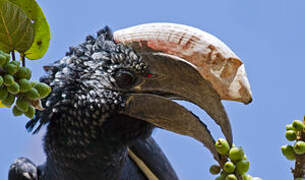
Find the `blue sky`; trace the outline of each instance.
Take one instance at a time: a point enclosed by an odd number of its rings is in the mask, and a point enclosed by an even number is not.
[[[78,1],[67,0],[63,1],[38,1],[45,13],[51,29],[52,37],[49,50],[43,59],[27,63],[33,69],[33,78],[37,79],[44,74],[41,67],[63,57],[69,46],[73,46],[82,42],[86,35],[94,33],[107,24],[114,30],[134,25],[151,22],[170,22],[191,25],[211,33],[223,40],[244,62],[253,93],[254,100],[251,104],[246,106],[240,103],[223,101],[232,123],[235,144],[243,146],[251,165],[249,173],[255,176],[259,176],[266,180],[275,179],[287,180],[292,178],[290,170],[294,163],[288,161],[281,155],[280,146],[287,143],[284,136],[285,130],[285,125],[296,119],[302,119],[305,113],[304,105],[305,95],[304,71],[305,67],[304,55],[305,49],[305,13],[304,9],[305,1],[301,0],[258,0],[254,1],[236,0],[210,1],[167,1],[163,0],[145,1],[104,1],[98,0]],[[208,151],[199,143],[193,139],[162,130],[156,130],[153,135],[167,155],[181,179],[186,180],[202,179],[207,180],[215,178],[208,173],[209,166],[215,163]],[[27,120],[25,117],[13,117],[9,109],[1,108],[0,113],[1,117],[0,134],[0,179],[6,179],[9,165],[16,157],[25,156],[40,164],[45,160],[41,145],[42,132],[38,135],[32,135],[26,132],[24,126]],[[189,103],[183,104],[199,116],[207,124],[216,138],[221,137],[219,129],[205,113],[197,107]]]

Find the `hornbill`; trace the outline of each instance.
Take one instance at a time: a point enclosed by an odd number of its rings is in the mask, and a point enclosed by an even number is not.
[[[35,118],[29,121],[25,127],[36,134],[42,126],[47,124],[47,130],[44,139],[44,150],[46,154],[46,161],[43,165],[37,166],[27,158],[19,158],[10,167],[8,180],[76,180],[153,179],[174,180],[178,178],[167,159],[151,135],[154,128],[159,127],[180,134],[190,136],[203,143],[211,152],[216,160],[222,164],[222,157],[215,151],[214,140],[205,124],[195,115],[172,100],[183,100],[191,102],[205,110],[220,127],[229,143],[232,144],[232,135],[230,123],[221,101],[221,99],[239,101],[247,104],[251,102],[251,92],[243,64],[239,58],[223,43],[215,37],[203,31],[189,26],[167,23],[152,23],[132,27],[117,31],[113,33],[106,27],[98,32],[96,37],[89,35],[83,43],[75,47],[71,47],[65,57],[44,68],[47,74],[39,80],[53,87],[51,94],[41,102],[44,109],[37,112]]]

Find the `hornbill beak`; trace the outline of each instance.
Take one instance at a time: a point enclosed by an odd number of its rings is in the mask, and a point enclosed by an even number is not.
[[[148,65],[152,76],[140,79],[138,84],[132,88],[127,100],[126,107],[122,113],[138,119],[144,120],[157,126],[177,133],[193,137],[203,143],[212,153],[215,159],[221,163],[221,158],[216,151],[214,144],[215,141],[204,123],[199,120],[199,118],[183,107],[172,100],[176,99],[189,101],[204,109],[219,126],[230,144],[233,140],[230,122],[221,101],[222,99],[238,101],[248,104],[252,101],[251,92],[243,64],[239,58],[223,43],[215,37],[205,32],[198,29],[183,25],[164,23],[154,23],[141,25],[121,30],[114,33],[114,41],[125,44],[130,46],[137,51]]]

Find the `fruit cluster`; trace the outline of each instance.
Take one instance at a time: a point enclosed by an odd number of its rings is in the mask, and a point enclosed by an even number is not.
[[[305,143],[302,139],[302,133],[304,133],[304,130],[305,126],[303,122],[299,120],[295,120],[290,124],[286,125],[286,131],[285,135],[287,140],[292,141],[296,141],[294,145],[283,145],[281,148],[282,154],[289,160],[294,160],[296,159],[296,155],[303,155],[305,152]]]
[[[216,141],[215,146],[218,153],[222,155],[228,156],[230,160],[225,163],[222,169],[219,165],[212,165],[210,168],[210,173],[214,175],[221,174],[214,180],[237,180],[237,176],[241,176],[243,180],[261,180],[260,178],[249,176],[251,175],[246,175],[249,169],[250,164],[246,157],[242,148],[240,147],[232,147],[231,149],[229,144],[225,139],[221,138]]]
[[[38,82],[33,82],[29,81],[31,77],[31,70],[25,67],[21,67],[19,61],[13,60],[9,61],[11,59],[9,54],[5,53],[0,50],[0,100],[4,106],[11,107],[15,103],[15,104],[12,110],[15,116],[19,116],[23,114],[29,118],[33,118],[35,113],[35,109],[31,102],[47,97],[51,91],[51,88],[47,84]],[[17,98],[16,103],[15,102]]]

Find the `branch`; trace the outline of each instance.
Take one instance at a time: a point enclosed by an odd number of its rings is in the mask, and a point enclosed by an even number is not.
[[[292,174],[293,172],[294,179],[299,178],[305,178],[305,154],[299,155],[296,154],[296,156],[295,169],[292,169]],[[303,131],[301,131],[297,137],[297,140],[300,140],[305,141],[305,132]],[[305,116],[304,119],[305,121]],[[304,121],[303,122],[304,124]]]

